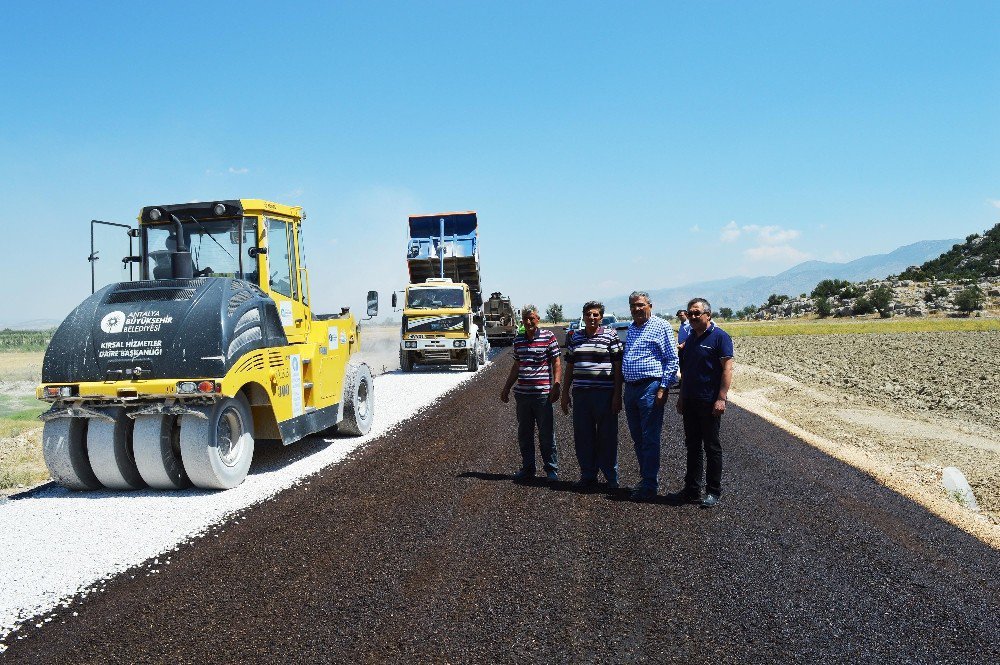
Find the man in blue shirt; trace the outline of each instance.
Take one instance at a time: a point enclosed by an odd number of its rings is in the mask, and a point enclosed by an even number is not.
[[[642,479],[631,494],[631,499],[639,501],[652,499],[657,495],[660,460],[660,442],[664,411],[669,387],[676,382],[678,363],[675,336],[672,328],[661,319],[652,315],[652,304],[648,293],[635,291],[628,297],[633,321],[627,331],[622,369],[625,383],[623,401],[627,424],[632,437]]]
[[[685,309],[681,309],[676,312],[676,315],[680,323],[677,335],[678,339],[678,348],[682,349],[685,342],[691,331],[691,325],[688,319],[687,312]]]
[[[734,347],[731,337],[711,321],[712,313],[710,305],[706,299],[696,298],[688,302],[687,311],[692,329],[680,356],[680,368],[684,377],[676,407],[683,418],[687,451],[687,470],[682,491],[666,495],[677,503],[698,502],[705,508],[713,508],[718,502],[721,494],[722,452],[719,436],[721,417],[726,409],[728,392],[732,383]],[[705,497],[701,497],[702,479],[705,475]]]

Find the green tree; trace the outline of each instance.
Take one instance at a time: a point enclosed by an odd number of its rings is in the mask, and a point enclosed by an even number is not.
[[[733,310],[728,307],[721,307],[719,311],[720,317],[724,319],[731,319],[733,316]]]
[[[739,318],[751,318],[759,310],[753,305],[747,305],[736,313]]]
[[[773,306],[781,304],[789,299],[789,295],[780,295],[772,293],[765,304],[765,306]]]
[[[961,312],[969,313],[981,309],[984,301],[984,295],[981,289],[975,284],[964,289],[955,296],[954,302]]]
[[[928,303],[948,295],[948,289],[940,285],[936,285],[926,290],[924,296],[924,301]]]
[[[882,318],[889,318],[892,313],[891,307],[894,295],[893,291],[888,285],[881,285],[872,291],[868,298],[870,303],[879,313]]]
[[[868,314],[876,310],[875,308],[869,300],[863,296],[862,297],[858,297],[853,306],[853,313],[856,315],[861,315]]]
[[[849,281],[836,279],[826,279],[819,282],[809,295],[814,298],[828,298],[839,294],[841,290],[850,285]]]
[[[563,305],[554,303],[549,305],[546,311],[546,320],[551,323],[557,323],[563,320]]]
[[[832,305],[827,297],[821,297],[816,302],[817,313],[822,318],[828,317],[832,312]]]

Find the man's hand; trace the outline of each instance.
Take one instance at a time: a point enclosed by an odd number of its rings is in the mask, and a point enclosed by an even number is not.
[[[509,397],[510,389],[508,388],[504,388],[501,393],[500,398],[503,403],[508,403],[509,401]]]
[[[622,409],[622,397],[620,393],[614,393],[612,397],[611,408],[613,414],[616,415],[620,413]]]
[[[562,393],[560,402],[563,413],[568,415],[571,405],[571,400],[569,391]]]
[[[550,403],[554,403],[560,399],[561,391],[561,385],[558,381],[552,385],[549,398]]]
[[[720,398],[715,401],[712,412],[714,416],[720,416],[726,411],[727,400]]]
[[[658,388],[655,400],[655,407],[661,407],[666,403],[667,399],[668,390],[663,387]]]

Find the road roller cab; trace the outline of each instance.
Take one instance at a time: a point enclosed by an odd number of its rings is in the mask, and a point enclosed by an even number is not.
[[[331,427],[356,435],[367,433],[372,421],[373,383],[370,369],[359,359],[360,329],[347,307],[335,315],[314,315],[311,309],[302,238],[302,209],[254,199],[143,207],[131,236],[139,241],[139,254],[122,260],[140,266],[141,280],[107,285],[81,302],[57,329],[45,354],[37,396],[53,405],[44,415],[44,457],[54,479],[72,489],[182,488],[188,486],[225,489],[241,483],[248,472],[256,439],[277,439],[286,444]],[[377,314],[377,293],[369,292],[369,317]]]

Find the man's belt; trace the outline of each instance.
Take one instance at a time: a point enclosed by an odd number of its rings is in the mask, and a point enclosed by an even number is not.
[[[634,381],[624,381],[628,385],[633,385],[631,386],[638,385],[647,384],[653,381],[660,381],[661,379],[657,377],[649,377],[641,379]]]

